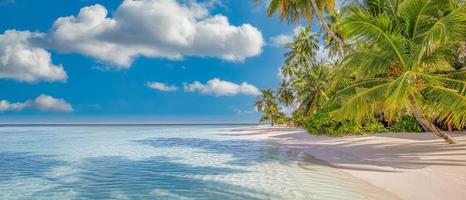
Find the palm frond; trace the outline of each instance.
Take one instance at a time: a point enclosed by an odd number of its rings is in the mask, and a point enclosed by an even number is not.
[[[425,100],[424,101],[427,107],[432,110],[438,119],[450,122],[458,128],[462,128],[466,123],[466,96],[459,94],[457,90],[442,87],[434,86],[429,86],[421,92]]]
[[[397,59],[401,67],[405,68],[405,62],[403,54],[406,54],[406,48],[408,44],[407,40],[397,34],[397,30],[392,28],[391,23],[392,19],[386,15],[378,15],[374,16],[368,11],[361,9],[353,9],[348,17],[346,17],[341,26],[347,35],[347,37],[351,37],[358,41],[365,41],[370,43],[377,42],[377,45],[381,46],[378,48],[389,50]]]
[[[387,90],[389,89],[390,83],[384,83],[368,89],[363,89],[361,88],[357,89],[356,94],[349,96],[346,98],[342,98],[342,104],[341,108],[336,110],[331,114],[336,118],[348,119],[360,121],[365,117],[371,116],[375,111],[379,110],[380,106],[383,105],[385,99],[387,94]]]
[[[417,74],[411,71],[407,71],[409,72],[406,72],[402,75],[392,82],[390,84],[388,91],[388,95],[386,101],[386,109],[390,111],[393,111],[398,109],[398,107],[403,106],[408,104],[408,97],[416,92],[416,84]]]
[[[378,85],[387,83],[389,81],[385,78],[374,78],[370,79],[366,79],[355,83],[347,87],[340,90],[334,94],[334,97],[340,97],[346,95],[350,95],[356,93],[357,88],[368,88],[373,87]]]

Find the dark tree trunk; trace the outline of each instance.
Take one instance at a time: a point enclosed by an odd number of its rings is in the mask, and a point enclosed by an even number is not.
[[[429,120],[424,117],[424,115],[421,110],[418,106],[414,98],[415,97],[410,97],[409,99],[411,111],[413,115],[425,131],[431,132],[439,137],[444,139],[445,140],[450,144],[457,144],[456,140],[447,133],[443,131],[438,128]]]
[[[448,126],[448,130],[449,132],[453,132],[454,131],[453,124],[450,122],[448,122],[447,125]]]
[[[339,48],[340,56],[344,57],[345,53],[343,48],[345,44],[342,39],[337,36],[330,28],[324,19],[324,17],[318,9],[316,4],[315,0],[311,0],[310,2],[316,16],[318,21],[331,37],[336,40],[339,44]]]

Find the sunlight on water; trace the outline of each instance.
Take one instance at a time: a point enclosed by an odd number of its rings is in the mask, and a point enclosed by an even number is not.
[[[0,199],[372,199],[369,194],[377,192],[364,189],[344,175],[327,168],[306,163],[304,168],[302,162],[293,159],[294,155],[279,149],[271,143],[240,139],[223,134],[227,131],[225,126],[204,126],[102,127],[91,127],[0,127]]]

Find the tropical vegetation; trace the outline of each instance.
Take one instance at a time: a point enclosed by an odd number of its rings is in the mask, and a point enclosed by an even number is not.
[[[261,93],[257,98],[255,105],[258,111],[263,113],[262,118],[261,116],[260,122],[263,122],[270,121],[272,126],[276,124],[277,122],[282,123],[281,120],[283,122],[285,114],[280,111],[274,92],[270,89],[264,89],[266,90],[261,90]]]
[[[456,0],[353,0],[336,10],[335,0],[271,0],[268,9],[268,16],[278,12],[281,19],[302,25],[301,19],[307,22],[301,32],[295,36],[293,42],[286,45],[285,61],[282,68],[282,78],[280,87],[275,91],[265,89],[256,104],[259,111],[264,112],[263,121],[274,118],[273,122],[292,122],[307,129],[310,133],[331,135],[362,134],[376,132],[393,131],[397,132],[406,131],[414,132],[429,131],[451,143],[457,142],[445,130],[463,130],[466,126],[466,69],[465,65],[466,43],[466,3]],[[326,59],[320,60],[316,57],[320,42],[324,43],[328,55]],[[267,100],[275,103],[272,108],[265,109],[264,94],[265,90],[268,97],[277,100]],[[317,33],[313,33],[311,26],[314,17],[322,29]],[[292,112],[288,117],[279,109],[283,107],[291,108]]]

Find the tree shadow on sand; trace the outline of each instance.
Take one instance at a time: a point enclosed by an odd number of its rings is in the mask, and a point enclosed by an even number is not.
[[[287,133],[270,137],[287,142],[281,146],[289,149],[293,149],[299,151],[307,151],[317,157],[322,156],[331,159],[332,166],[336,168],[369,171],[374,171],[397,172],[393,169],[418,169],[430,166],[441,166],[466,167],[466,157],[464,153],[466,140],[463,138],[459,138],[460,145],[448,145],[442,140],[430,135],[421,135],[417,133],[411,133],[419,135],[419,139],[398,134],[375,134],[368,137],[356,137],[352,139],[344,138],[334,138],[319,136],[309,136],[303,137],[304,132],[299,133]],[[396,139],[387,141],[375,139],[379,137],[387,137]],[[387,167],[387,170],[379,168],[380,167]],[[369,167],[374,165],[376,168]]]

